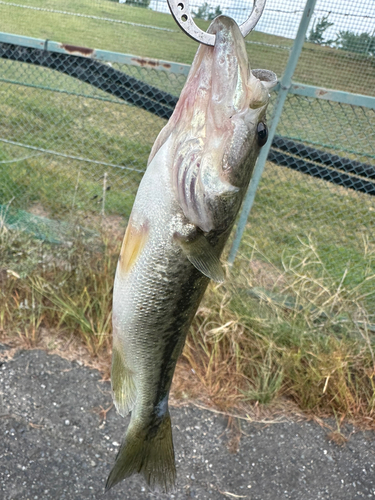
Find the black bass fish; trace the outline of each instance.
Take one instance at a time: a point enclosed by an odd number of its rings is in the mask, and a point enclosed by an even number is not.
[[[124,416],[131,412],[131,420],[106,485],[107,489],[135,473],[142,474],[149,485],[168,491],[174,484],[176,475],[168,397],[177,360],[182,351],[188,330],[210,279],[220,283],[225,277],[219,258],[229,235],[248,185],[260,149],[267,139],[265,116],[270,90],[277,82],[275,74],[265,70],[250,71],[244,39],[236,23],[228,17],[220,16],[210,25],[209,32],[216,35],[215,47],[199,46],[186,83],[172,116],[160,133],[152,149],[145,174],[140,184],[124,238],[115,278],[113,301],[113,334],[112,383],[113,396],[118,412]]]

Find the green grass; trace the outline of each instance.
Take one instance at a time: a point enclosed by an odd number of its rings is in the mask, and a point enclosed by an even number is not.
[[[351,270],[345,278],[345,285],[353,288],[365,279],[366,273],[375,274],[374,245],[374,223],[375,201],[372,197],[333,185],[287,169],[267,164],[250,218],[241,249],[250,258],[253,247],[280,270],[284,268],[284,260],[291,260],[297,249],[311,241],[313,241],[324,267],[336,281],[340,281],[346,268]],[[370,293],[372,284],[368,283],[362,286]],[[375,310],[374,298],[371,298],[372,309]]]
[[[367,163],[375,158],[375,146],[373,141],[369,140],[375,127],[375,115],[372,109],[346,105],[339,103],[312,98],[308,98],[289,94],[284,105],[282,117],[277,128],[277,133],[294,139],[315,145],[320,149],[324,149],[336,154]]]
[[[312,239],[295,244],[293,256],[283,255],[283,265],[276,266],[254,245],[247,245],[247,251],[235,263],[228,281],[222,287],[210,287],[190,333],[184,355],[206,388],[209,396],[223,409],[249,401],[266,405],[277,402],[291,400],[305,411],[320,415],[338,414],[356,419],[369,418],[368,423],[374,425],[374,352],[375,314],[370,315],[365,305],[369,294],[374,295],[375,273],[374,263],[375,249],[362,248],[362,261],[368,273],[354,285],[350,278],[352,270],[350,266],[338,277],[328,270],[314,243]]]
[[[109,347],[109,338],[114,267],[117,259],[112,252],[103,251],[103,245],[100,239],[93,239],[89,244],[77,234],[72,245],[54,245],[31,237],[27,233],[9,230],[0,221],[0,255],[3,286],[1,292],[0,330],[8,334],[8,340],[15,336],[22,338],[31,347],[37,345],[41,326],[51,330],[68,331],[80,337],[94,356],[105,346]]]
[[[151,145],[165,121],[124,103],[71,78],[54,71],[3,60],[4,78],[67,92],[62,93],[4,83],[0,84],[2,119],[0,123],[0,135],[6,139],[65,154],[90,159],[99,163],[81,162],[73,159],[30,152],[30,158],[22,161],[2,164],[0,169],[1,191],[1,203],[6,203],[14,196],[13,205],[26,209],[32,204],[38,202],[54,217],[63,217],[75,210],[82,215],[88,212],[99,213],[102,207],[103,177],[107,172],[110,191],[106,192],[105,209],[107,214],[117,214],[128,217],[140,178],[145,167]],[[301,240],[313,236],[325,265],[338,279],[348,263],[359,271],[357,278],[351,273],[350,278],[354,284],[363,277],[362,240],[368,230],[370,241],[373,235],[372,211],[374,207],[373,199],[282,168],[268,166],[258,193],[245,243],[256,241],[257,248],[278,267],[282,266],[282,255],[290,256]],[[316,100],[288,96],[278,133],[325,147],[329,150],[364,161],[375,156],[374,146],[368,138],[373,126],[373,111]],[[165,74],[127,66],[125,70],[165,90],[178,92],[184,80],[168,79]],[[2,151],[8,162],[27,155],[27,150],[3,144]],[[119,9],[119,16],[149,14],[144,9],[115,5],[109,1],[108,9]],[[122,171],[113,167],[103,166],[102,162],[123,166],[131,170]],[[113,33],[113,24],[105,23],[105,33]],[[163,18],[166,23],[172,20],[167,16],[160,14],[155,19]],[[269,57],[274,58],[273,49],[268,47]],[[30,29],[38,29],[38,24],[30,23]],[[84,2],[78,7],[83,10],[88,4]],[[99,15],[99,11],[93,10],[92,15]],[[268,229],[263,230],[265,219]],[[249,50],[254,50],[255,46],[249,45]]]
[[[101,20],[27,9],[1,5],[2,31],[83,46],[191,64],[198,45],[181,32],[170,15],[156,12],[150,10],[103,0],[82,0],[78,3],[72,0],[64,2],[32,0],[25,0],[24,5],[40,7],[87,15],[164,28],[172,31],[155,30],[134,25],[109,22]],[[299,82],[370,95],[374,95],[375,82],[374,63],[371,58],[366,58],[343,51],[306,43],[296,70],[294,79]],[[275,47],[247,44],[251,66],[255,68],[261,67],[273,70],[280,76],[284,70],[288,55],[292,40],[255,31],[248,37],[248,41],[277,46]],[[205,31],[210,23],[203,20],[196,20],[197,24]]]
[[[52,215],[62,216],[73,209],[98,212],[101,208],[100,200],[102,196],[104,172],[108,177],[105,208],[107,214],[129,215],[134,197],[154,139],[165,121],[136,108],[128,106],[124,102],[108,103],[98,100],[19,86],[16,93],[12,84],[0,84],[0,93],[2,100],[2,119],[0,123],[0,135],[5,139],[79,158],[87,158],[96,162],[92,163],[51,155],[3,144],[1,148],[5,163],[0,164],[0,203],[6,203],[15,196],[13,204],[21,208],[27,208],[30,203],[39,201]],[[120,166],[118,168],[100,164],[101,162]],[[26,156],[31,156],[27,160],[13,161]]]

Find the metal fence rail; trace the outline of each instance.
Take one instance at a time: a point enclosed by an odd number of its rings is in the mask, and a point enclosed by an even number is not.
[[[96,51],[83,48],[63,45],[49,41],[26,39],[10,35],[0,35],[0,39],[7,40],[7,42],[0,42],[0,55],[3,59],[27,63],[56,70],[89,84],[105,92],[110,95],[118,97],[126,102],[160,117],[168,119],[171,115],[178,98],[173,95],[109,66],[101,61],[104,55],[102,50],[98,61]],[[375,191],[375,186],[371,183],[355,176],[360,176],[370,179],[374,178],[374,169],[371,165],[329,153],[277,135],[273,140],[268,159],[277,164],[347,187],[373,195]],[[140,63],[154,65],[153,61],[128,56],[128,61],[132,64]],[[185,76],[189,67],[182,65],[177,65],[172,71]],[[158,61],[160,70],[170,69],[172,64],[165,61]],[[339,96],[334,96],[332,92],[324,92],[325,99],[329,97],[340,102]],[[305,94],[311,93],[312,87],[304,87]],[[360,102],[360,96],[351,96],[351,100]],[[327,165],[329,170],[311,162]],[[295,86],[295,90],[301,93],[301,86]],[[346,175],[335,171],[340,170],[353,175]],[[78,57],[71,54],[81,54],[87,57]],[[347,93],[344,101],[349,100]],[[23,43],[23,45],[9,42]]]

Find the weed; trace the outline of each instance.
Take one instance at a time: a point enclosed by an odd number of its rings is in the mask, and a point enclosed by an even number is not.
[[[251,367],[252,374],[247,377],[253,382],[249,383],[249,387],[247,391],[242,391],[244,396],[245,401],[257,402],[264,405],[268,404],[274,400],[280,393],[283,381],[283,368],[279,364],[275,364],[275,360],[279,358],[272,353],[272,348],[270,345],[265,354],[265,358]]]
[[[59,329],[63,332],[80,336],[93,356],[110,346],[112,289],[118,249],[116,244],[109,245],[106,237],[98,238],[94,245],[76,237],[72,246],[53,245],[27,237],[24,233],[2,230],[0,244],[4,258],[3,262],[6,272],[3,282],[0,314],[2,329],[22,335],[30,347],[37,343],[40,327]],[[18,259],[13,258],[14,248],[16,243],[29,251],[19,252]]]
[[[240,260],[233,270],[232,280],[219,287],[212,287],[206,295],[189,335],[184,355],[215,403],[224,408],[246,401],[270,404],[282,398],[296,402],[301,409],[318,414],[337,414],[358,418],[366,416],[372,421],[374,414],[374,342],[369,330],[371,326],[363,302],[368,294],[363,292],[369,281],[373,289],[375,276],[370,274],[352,288],[348,287],[352,270],[349,265],[338,282],[327,270],[312,239],[300,242],[298,250],[288,258],[283,258],[283,271],[278,271],[256,248],[252,248],[252,261]],[[251,263],[255,261],[261,263],[274,275],[273,284],[262,281],[263,287],[258,286],[259,272],[253,274]]]
[[[183,354],[183,361],[194,374],[210,399],[223,410],[253,402],[270,405],[282,399],[296,403],[302,410],[319,415],[335,414],[373,422],[375,406],[375,375],[373,329],[365,304],[369,292],[363,293],[370,282],[372,291],[375,277],[368,269],[362,282],[350,287],[352,269],[349,264],[339,280],[328,271],[312,238],[302,239],[292,255],[283,257],[281,270],[275,266],[254,246],[251,250],[251,259],[238,259],[225,284],[210,286],[190,330]],[[22,335],[28,347],[36,346],[42,328],[57,331],[62,335],[80,338],[92,356],[104,356],[110,349],[112,287],[120,242],[103,234],[89,244],[82,238],[75,237],[73,245],[54,245],[33,239],[23,233],[8,230],[2,224],[0,245],[2,260],[2,297],[0,309],[1,329],[9,335]],[[372,260],[372,253],[365,243],[363,259]],[[260,273],[262,265],[268,272]]]

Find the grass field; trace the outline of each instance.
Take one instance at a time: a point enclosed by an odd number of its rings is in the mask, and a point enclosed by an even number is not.
[[[170,15],[105,0],[57,1],[24,0],[21,4],[32,7],[42,7],[43,10],[32,10],[9,5],[0,4],[1,31],[89,47],[191,64],[198,44],[182,34]],[[343,51],[306,43],[296,70],[294,79],[299,82],[363,94],[374,95],[375,81],[374,63],[373,58],[366,58]],[[255,31],[248,38],[248,50],[252,68],[269,68],[280,76],[284,70],[292,40]],[[197,23],[203,30],[207,29],[209,22],[197,19]],[[139,25],[153,26],[163,30],[151,29]],[[87,17],[78,17],[66,13],[76,13]],[[123,23],[114,23],[107,20],[114,19]],[[52,12],[48,10],[60,11],[64,13]]]
[[[182,366],[193,368],[198,378],[175,386],[191,395],[197,394],[196,380],[209,399],[224,409],[252,402],[267,404],[286,400],[318,415],[346,415],[373,425],[374,407],[375,260],[374,225],[375,199],[267,163],[238,258],[225,285],[210,288],[190,332]],[[44,331],[58,332],[61,337],[73,335],[84,343],[92,356],[105,358],[110,351],[110,319],[113,278],[120,241],[152,143],[165,121],[60,73],[19,63],[0,60],[0,138],[33,146],[33,150],[0,141],[0,206],[9,203],[9,210],[35,210],[51,219],[73,220],[80,225],[93,227],[101,236],[89,241],[78,236],[68,245],[52,245],[7,228],[0,213],[0,278],[1,284],[0,333],[13,343],[19,338],[30,346],[39,345]],[[110,2],[84,0],[78,3],[68,0],[63,9],[101,17],[114,17],[129,22],[157,25],[174,31],[164,32],[81,17],[0,6],[3,31],[189,63],[197,45],[179,33],[170,16]],[[290,96],[277,133],[313,143],[330,151],[366,162],[374,161],[375,153],[373,143],[374,111]],[[296,75],[308,83],[331,82],[329,86],[370,94],[375,86],[370,63],[330,49],[307,45]],[[289,51],[275,47],[248,44],[252,65],[282,71]],[[178,96],[184,79],[151,70],[122,66],[122,70]],[[255,32],[251,40],[290,48],[291,41]],[[116,221],[115,232],[101,231],[112,221]],[[43,8],[56,8],[59,3],[51,0],[43,3]],[[39,5],[37,0],[26,0],[24,5]],[[102,219],[103,195],[106,218]],[[365,76],[356,81],[358,72]]]

